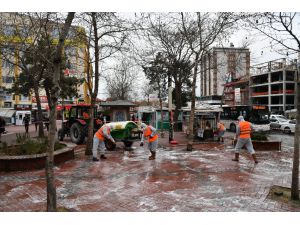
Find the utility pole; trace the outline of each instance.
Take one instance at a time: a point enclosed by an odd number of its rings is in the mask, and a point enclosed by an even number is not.
[[[300,130],[300,114],[299,116],[300,106],[299,102],[300,100],[300,73],[300,50],[298,53],[297,68],[297,72],[296,91],[296,107],[297,111],[296,122],[295,132],[294,139],[294,154],[293,158],[292,175],[291,194],[291,198],[294,200],[299,200],[299,144],[300,140],[299,136]]]
[[[172,75],[168,74],[168,102],[169,118],[169,142],[170,144],[172,140],[173,142],[173,122],[172,105],[172,92],[173,90],[172,85],[172,81],[171,76]]]

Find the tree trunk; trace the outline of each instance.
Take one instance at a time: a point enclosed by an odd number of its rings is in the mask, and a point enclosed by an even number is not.
[[[181,109],[182,105],[182,101],[181,94],[182,96],[181,84],[177,82],[175,82],[175,93],[176,105],[174,113],[174,121],[175,127],[174,125],[174,130],[178,131],[179,129],[178,123],[179,111]]]
[[[91,12],[92,19],[92,23],[94,38],[94,44],[95,68],[94,78],[95,77],[94,89],[91,94],[90,92],[91,98],[91,110],[93,111],[94,105],[96,101],[98,92],[99,82],[99,63],[100,59],[99,52],[99,44],[97,21],[96,14],[94,11],[92,14]],[[92,155],[93,134],[94,128],[94,111],[90,115],[90,121],[88,129],[88,135],[85,153],[85,155]],[[89,73],[88,76],[92,76],[92,73]]]
[[[64,104],[65,106],[64,102],[64,98],[62,98],[62,118],[61,129],[64,130]]]
[[[53,167],[54,165],[54,147],[55,143],[56,125],[57,109],[56,111],[57,102],[57,98],[55,101],[55,93],[52,99],[53,105],[51,105],[50,110],[49,124],[48,145],[47,153],[46,168],[47,191],[47,211],[50,212],[56,211],[57,206],[56,205],[56,193],[55,180]],[[57,70],[56,68],[55,71]]]
[[[94,104],[92,100],[91,104],[90,111],[89,115],[90,113],[90,118],[88,126],[87,140],[85,152],[85,155],[92,155],[93,142],[94,130],[94,106],[93,108]]]
[[[294,151],[293,162],[292,175],[291,194],[291,198],[294,200],[299,200],[299,149],[300,129],[300,114],[299,116],[300,108],[300,83],[299,79],[300,73],[300,53],[298,53],[298,65],[297,88],[297,95],[296,99],[297,103],[297,109],[296,124],[294,138]]]
[[[37,85],[34,85],[34,90],[37,106],[37,121],[35,121],[39,123],[39,131],[38,136],[40,137],[44,137],[43,121],[41,120],[43,120],[43,116],[42,111],[40,98],[38,89]]]
[[[194,127],[195,106],[195,99],[196,95],[195,91],[196,87],[196,81],[198,69],[198,64],[199,54],[196,54],[194,69],[192,85],[192,89],[191,104],[191,110],[189,124],[189,128],[188,141],[187,150],[190,151],[192,150],[192,146],[194,135],[193,129]]]
[[[162,100],[160,97],[160,105],[161,119],[161,123],[160,121],[161,127],[161,137],[163,138],[164,137],[164,133],[163,124],[164,120],[163,111]]]
[[[75,14],[76,13],[68,13],[62,32],[59,38],[59,42],[57,46],[53,63],[54,72],[53,77],[53,85],[51,88],[51,100],[47,100],[50,104],[49,130],[48,139],[46,166],[47,195],[47,211],[57,211],[56,198],[56,192],[54,172],[53,168],[54,164],[54,151],[56,130],[57,104],[58,99],[60,90],[59,86],[59,82],[61,70],[62,54],[63,47],[64,45],[64,41],[67,35]]]

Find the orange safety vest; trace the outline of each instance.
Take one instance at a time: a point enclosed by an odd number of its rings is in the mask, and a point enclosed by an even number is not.
[[[246,121],[241,121],[243,122],[239,122],[240,129],[240,133],[239,138],[250,138],[251,136],[250,137],[251,129],[251,123],[250,123]]]
[[[158,139],[158,135],[157,134],[152,137],[150,137],[150,136],[152,132],[150,127],[148,125],[147,127],[144,131],[144,136],[147,137],[148,137],[148,141],[151,142],[153,142]]]
[[[103,132],[104,126],[103,126],[96,132],[95,136],[96,134],[97,138],[98,138],[103,141],[105,137]],[[108,132],[108,136],[110,133],[110,128],[106,128],[109,130],[107,130]]]
[[[225,129],[225,127],[223,123],[218,123],[219,125],[219,129],[220,131],[224,131]]]
[[[89,119],[89,114],[87,112],[83,112],[83,118],[85,119]]]

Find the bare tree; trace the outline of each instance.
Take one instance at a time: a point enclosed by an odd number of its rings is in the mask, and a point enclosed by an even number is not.
[[[181,17],[181,22],[182,26],[181,31],[185,38],[189,44],[189,48],[193,56],[193,63],[192,94],[192,100],[190,117],[189,128],[189,142],[187,147],[188,151],[192,149],[193,130],[194,125],[195,107],[195,98],[196,80],[198,72],[199,66],[201,63],[202,57],[209,49],[212,45],[229,34],[231,29],[236,21],[237,20],[233,13],[199,13],[180,13]]]
[[[83,34],[87,44],[86,55],[85,59],[86,71],[86,76],[85,78],[89,93],[91,106],[90,111],[90,122],[88,128],[88,137],[87,141],[85,155],[92,155],[92,143],[94,131],[94,108],[98,92],[99,87],[99,83],[101,68],[101,63],[104,63],[105,60],[111,57],[124,48],[125,41],[129,35],[127,31],[134,29],[126,20],[120,18],[116,13],[93,12],[91,13],[84,13],[81,15],[80,22],[83,26],[87,28],[87,33]]]
[[[137,76],[138,78],[137,72],[134,66],[134,65],[124,58],[122,58],[120,64],[116,66],[113,70],[113,74],[112,74],[105,76],[105,80],[106,80],[109,97],[110,98],[114,100],[129,100],[134,90],[134,88],[137,84]]]
[[[143,22],[143,29],[142,36],[146,44],[145,48],[146,48],[145,52],[142,54],[141,59],[145,63],[149,63],[155,56],[158,52],[161,54],[164,59],[164,63],[169,75],[168,84],[169,87],[175,86],[174,96],[175,102],[174,122],[177,126],[179,111],[183,104],[182,96],[184,87],[190,84],[191,72],[187,70],[186,65],[189,64],[189,59],[191,56],[191,51],[189,51],[188,44],[181,31],[180,33],[181,24],[177,23],[178,17],[178,13],[150,13],[148,14],[143,14],[142,20]],[[170,141],[172,138],[172,127],[170,127]]]
[[[297,94],[296,99],[297,103],[297,115],[296,119],[297,121],[295,130],[294,143],[293,167],[292,170],[291,197],[294,200],[299,200],[299,157],[300,125],[300,81],[299,77],[300,71],[300,28],[299,24],[300,14],[299,12],[295,13],[290,13],[280,12],[278,13],[259,13],[247,15],[246,20],[249,25],[260,32],[264,35],[269,38],[270,42],[271,48],[276,49],[279,53],[287,55],[298,54],[298,61],[297,70],[298,68],[297,87],[296,86]]]
[[[146,98],[147,100],[148,105],[150,102],[150,95],[153,94],[154,90],[152,86],[149,82],[145,82],[142,88],[142,96]]]

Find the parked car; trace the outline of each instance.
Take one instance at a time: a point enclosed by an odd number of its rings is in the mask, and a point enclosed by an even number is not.
[[[279,115],[275,114],[271,114],[269,117],[269,119],[277,119],[288,120],[285,116],[281,115],[277,114]]]
[[[271,130],[281,129],[281,126],[287,124],[288,124],[289,120],[280,118],[271,118],[270,121],[270,125],[269,125]]]
[[[289,120],[287,124],[283,124],[281,127],[281,129],[283,132],[284,133],[290,134],[291,133],[295,133],[296,120]]]

